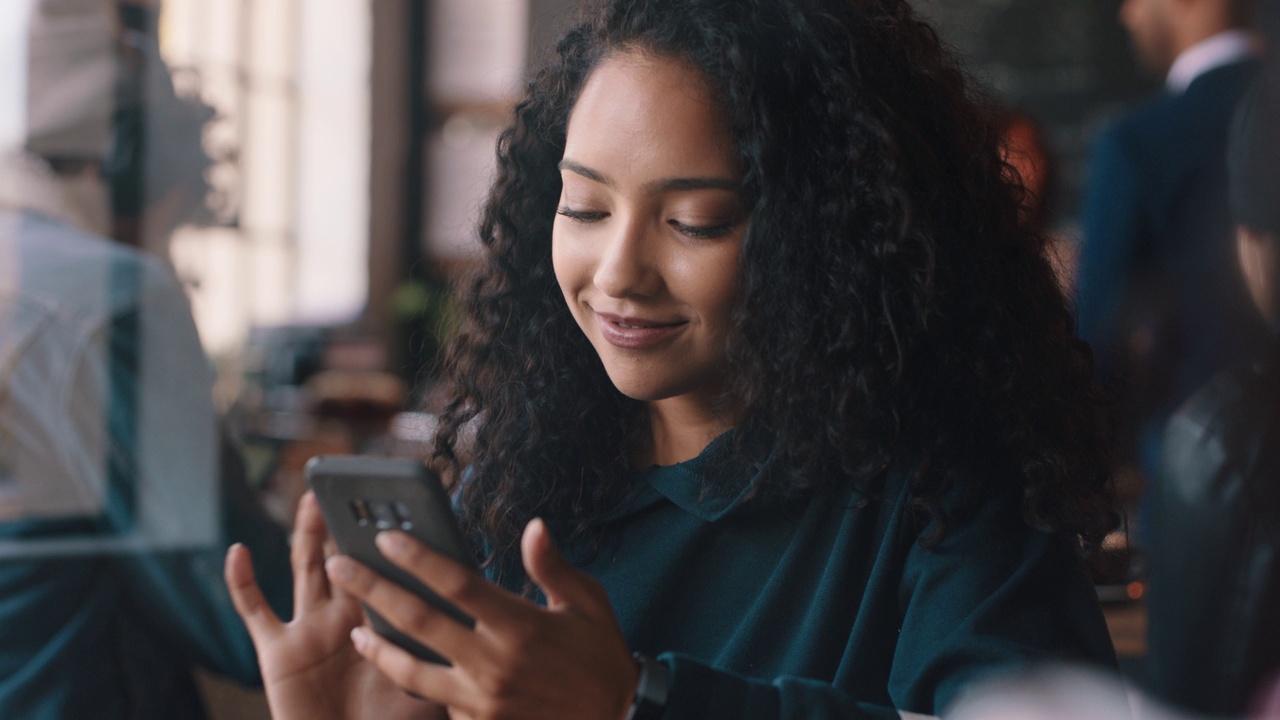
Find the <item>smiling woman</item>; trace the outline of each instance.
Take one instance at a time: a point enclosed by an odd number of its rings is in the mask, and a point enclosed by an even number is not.
[[[552,265],[570,311],[597,353],[612,384],[626,397],[648,402],[654,444],[645,452],[633,447],[638,466],[669,465],[694,458],[713,438],[731,427],[734,419],[713,401],[725,389],[728,374],[727,347],[738,288],[738,263],[748,215],[741,196],[741,176],[728,127],[699,71],[678,60],[632,51],[605,60],[588,80],[570,118],[562,169],[563,188],[552,240]]]
[[[310,502],[303,504],[295,546],[299,612],[286,626],[261,606],[243,550],[229,555],[228,579],[256,641],[276,718],[448,712],[459,717],[650,718],[855,718],[942,711],[978,678],[1052,660],[1115,663],[1081,556],[1115,523],[1100,446],[1088,350],[1077,338],[1040,238],[1020,225],[991,114],[905,0],[612,0],[560,42],[556,61],[535,78],[498,146],[499,171],[479,228],[487,265],[466,291],[466,320],[448,361],[453,390],[432,459],[454,483],[461,520],[485,552],[484,577],[392,532],[380,537],[382,552],[476,619],[475,629],[460,626],[346,557],[323,562],[323,529]],[[418,661],[361,627],[355,598],[452,662],[448,668]],[[394,685],[427,699],[415,706]]]

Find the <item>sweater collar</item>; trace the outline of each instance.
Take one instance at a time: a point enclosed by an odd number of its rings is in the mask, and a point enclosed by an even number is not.
[[[734,430],[716,437],[696,458],[670,466],[653,466],[641,472],[638,479],[642,486],[639,504],[648,505],[665,498],[686,512],[708,522],[718,521],[746,505],[754,498],[766,469],[772,461],[771,443],[759,444],[760,451],[745,458],[734,453]],[[713,471],[729,481],[724,488],[713,487]]]

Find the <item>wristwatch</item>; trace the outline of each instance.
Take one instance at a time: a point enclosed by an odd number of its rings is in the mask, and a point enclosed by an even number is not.
[[[669,690],[669,670],[666,665],[637,651],[633,656],[640,670],[638,682],[633,701],[625,720],[657,720],[663,713],[667,702]]]

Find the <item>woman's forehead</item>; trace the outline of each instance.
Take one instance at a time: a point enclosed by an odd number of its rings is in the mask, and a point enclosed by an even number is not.
[[[714,98],[705,75],[684,61],[666,56],[628,50],[605,57],[587,79],[570,115],[564,158],[604,172],[602,165],[629,172],[656,169],[726,176],[736,175],[736,161],[726,115]]]

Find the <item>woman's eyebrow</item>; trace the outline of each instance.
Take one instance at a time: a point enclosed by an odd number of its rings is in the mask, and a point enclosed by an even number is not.
[[[561,171],[569,171],[582,176],[590,180],[612,187],[614,183],[605,176],[597,171],[569,159],[562,159],[558,166]]]
[[[646,189],[651,191],[658,190],[676,191],[710,189],[724,190],[736,193],[741,192],[741,183],[729,179],[713,177],[695,177],[693,178],[675,178],[655,181],[646,185]]]
[[[692,177],[690,178],[673,178],[657,180],[646,184],[644,188],[647,192],[662,191],[677,191],[711,189],[722,190],[737,193],[741,192],[741,184],[735,180],[717,177]],[[613,181],[602,173],[569,159],[563,159],[558,166],[560,170],[572,172],[588,179],[610,187],[614,186]]]

